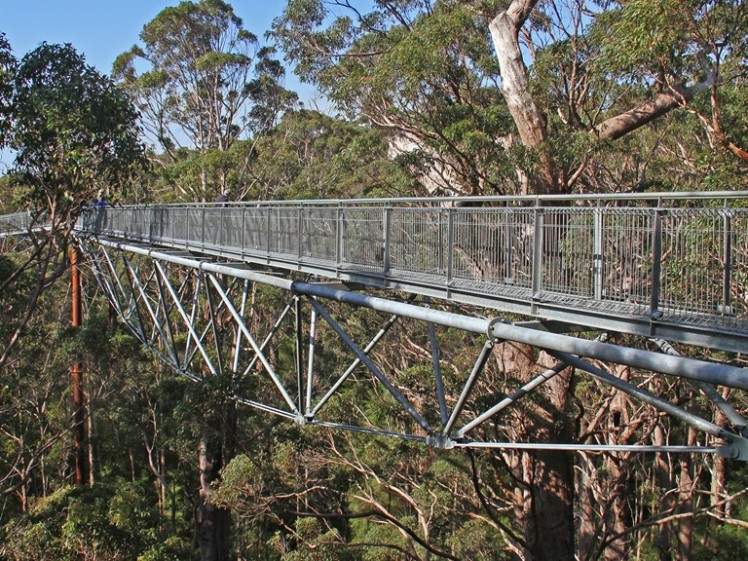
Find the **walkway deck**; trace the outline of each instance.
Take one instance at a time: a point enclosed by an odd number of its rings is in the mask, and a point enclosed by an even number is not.
[[[480,305],[504,314],[520,314],[536,320],[558,322],[596,330],[607,330],[671,340],[735,352],[748,352],[748,192],[731,193],[661,194],[644,196],[550,197],[263,202],[227,204],[132,206],[94,210],[79,222],[80,233],[158,248],[171,248],[216,259],[309,274],[371,287],[399,290],[463,303]]]

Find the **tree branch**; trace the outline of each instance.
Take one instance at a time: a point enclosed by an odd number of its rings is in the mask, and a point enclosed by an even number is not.
[[[677,108],[685,106],[699,92],[710,87],[710,80],[691,87],[672,87],[671,91],[661,92],[642,104],[625,112],[608,119],[593,128],[593,132],[601,139],[615,140],[643,126]]]

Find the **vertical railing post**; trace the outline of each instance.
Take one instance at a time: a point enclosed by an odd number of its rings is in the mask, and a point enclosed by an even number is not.
[[[219,248],[223,248],[224,244],[223,234],[224,216],[224,207],[222,203],[218,209],[219,215],[219,220],[218,227],[219,225],[218,240],[218,244]]]
[[[388,202],[384,208],[384,214],[383,218],[384,222],[383,227],[383,271],[384,275],[388,275],[390,271],[390,249],[391,225],[392,207]]]
[[[543,217],[544,219],[543,209],[536,203],[534,210],[534,243],[533,250],[532,291],[532,298],[539,298],[543,286]]]
[[[146,214],[146,218],[145,222],[147,222],[146,230],[148,235],[144,238],[150,243],[153,243],[153,228],[154,224],[152,211],[146,207],[144,214]]]
[[[663,210],[661,207],[661,201],[658,201],[657,207],[654,211],[653,236],[652,259],[652,289],[650,297],[650,316],[655,317],[658,313],[660,305],[662,276],[662,220]]]
[[[731,212],[728,206],[728,201],[724,200],[723,221],[723,257],[724,261],[723,270],[723,306],[722,313],[729,316],[732,312],[731,305],[732,279],[732,225]]]
[[[448,212],[447,219],[447,248],[448,252],[447,257],[447,272],[446,285],[447,287],[451,286],[453,278],[454,258],[454,221],[455,207],[449,207],[447,211]]]
[[[603,209],[599,201],[597,206],[594,210],[594,222],[593,226],[594,230],[593,251],[593,298],[597,300],[602,300],[603,280],[603,216]]]
[[[246,254],[245,245],[246,241],[245,240],[246,218],[247,208],[246,206],[241,206],[241,220],[240,243],[240,253],[242,257]]]
[[[203,205],[202,210],[201,239],[201,248],[205,249],[205,242],[206,220],[206,207],[204,206]]]
[[[341,204],[339,203],[336,209],[335,251],[336,268],[339,270],[341,268],[343,260],[343,235],[344,225],[343,208]]]
[[[303,241],[302,237],[303,229],[303,206],[299,205],[297,213],[297,258],[300,263],[302,258]]]
[[[505,204],[503,216],[504,224],[504,241],[503,246],[505,265],[502,274],[503,282],[514,282],[514,242],[513,221],[515,214],[507,201]]]
[[[443,220],[444,212],[442,209],[438,209],[438,218],[437,222],[438,234],[438,246],[437,250],[438,254],[437,260],[437,264],[439,275],[444,274],[445,270],[444,253],[444,237],[443,226],[444,228]]]
[[[266,256],[269,261],[271,251],[271,225],[272,207],[268,206],[264,207],[266,215]]]

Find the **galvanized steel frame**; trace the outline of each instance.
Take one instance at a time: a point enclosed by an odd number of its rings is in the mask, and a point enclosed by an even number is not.
[[[145,206],[97,209],[80,220],[80,232],[140,242],[341,280],[482,306],[534,318],[687,343],[734,352],[747,352],[748,348],[748,192],[729,193],[663,194],[645,196],[531,197],[264,202],[223,204]]]
[[[604,335],[594,342],[506,323],[502,320],[447,312],[414,303],[412,296],[404,302],[353,292],[342,286],[289,280],[238,262],[217,262],[184,251],[156,250],[148,245],[82,237],[78,240],[101,287],[121,317],[139,339],[178,372],[197,382],[206,376],[229,376],[240,381],[254,372],[258,362],[276,396],[272,401],[254,396],[235,395],[238,402],[299,423],[408,439],[443,448],[461,447],[515,449],[544,449],[590,451],[687,452],[713,452],[748,461],[747,422],[733,409],[728,416],[734,427],[721,427],[625,381],[582,358],[589,357],[694,380],[710,399],[709,383],[748,389],[748,372],[743,368],[682,357],[619,347],[604,342]],[[664,446],[526,442],[475,441],[471,437],[475,429],[538,388],[569,365],[701,431],[705,436],[703,446]],[[370,352],[400,318],[416,319],[429,325],[439,415],[419,411],[370,357]],[[558,364],[480,414],[466,414],[466,405],[496,343],[504,340],[522,342],[545,349],[559,360]],[[358,418],[346,422],[326,420],[321,413],[360,364],[411,419],[415,429],[405,432],[367,425]],[[438,365],[437,324],[485,336],[485,341],[450,413]],[[351,365],[328,387],[319,385],[315,362],[315,326],[321,317],[356,356]],[[261,345],[247,322],[247,301],[251,283],[260,283],[282,289],[288,301]],[[376,335],[364,347],[358,344],[325,306],[326,301],[341,302],[390,314]],[[266,353],[282,323],[295,319],[293,329],[295,345],[294,372],[277,372]],[[303,337],[302,301],[310,311],[308,342]],[[232,345],[220,344],[228,329],[233,335]],[[717,400],[716,405],[724,410],[731,407]]]

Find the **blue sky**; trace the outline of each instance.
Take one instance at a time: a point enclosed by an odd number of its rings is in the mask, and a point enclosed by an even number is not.
[[[178,0],[0,0],[0,31],[5,33],[13,49],[14,55],[19,58],[45,41],[51,43],[71,43],[79,53],[84,54],[88,63],[103,73],[109,74],[116,57],[138,42],[140,32],[145,24],[152,20],[163,8],[179,4]],[[280,15],[285,5],[285,1],[259,0],[229,0],[238,16],[242,18],[245,28],[254,33],[264,43],[264,33],[269,29],[273,19]],[[304,101],[310,102],[315,97],[313,88],[299,84],[293,73],[289,71],[286,80],[286,87],[298,92]]]
[[[88,62],[103,72],[108,74],[117,55],[128,49],[137,42],[143,26],[155,17],[163,8],[178,4],[178,0],[0,0],[0,31],[5,32],[18,59],[44,41],[52,43],[71,43],[77,50],[85,55]],[[248,0],[235,0],[232,4],[236,13],[243,21],[246,28],[260,37],[269,29],[273,19],[280,14],[286,2]]]

